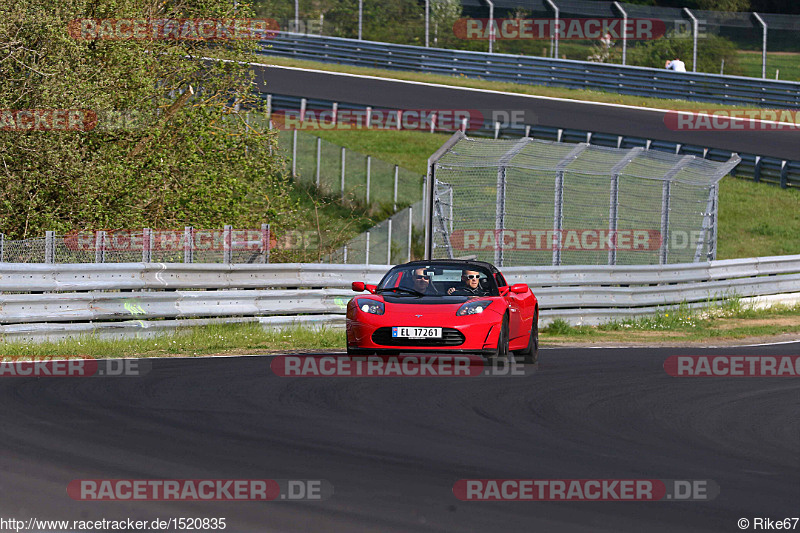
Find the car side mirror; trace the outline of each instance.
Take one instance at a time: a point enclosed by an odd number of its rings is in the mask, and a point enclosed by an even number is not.
[[[374,285],[369,284],[365,285],[365,289],[369,292],[373,294],[375,294],[375,293],[377,286],[378,285]]]
[[[519,294],[523,294],[529,291],[529,289],[528,285],[523,283],[518,283],[520,284],[516,284],[512,285],[510,289],[512,293]]]
[[[353,282],[351,286],[353,291],[358,292],[363,292],[365,289],[365,283],[363,282]]]

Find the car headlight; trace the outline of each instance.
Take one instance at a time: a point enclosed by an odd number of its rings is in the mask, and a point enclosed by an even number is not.
[[[385,306],[383,302],[371,299],[363,298],[356,301],[358,308],[363,312],[371,314],[379,315],[383,315],[385,311]]]
[[[492,301],[482,300],[478,300],[476,301],[471,301],[467,302],[461,306],[458,310],[456,314],[458,316],[473,315],[483,313],[485,309],[491,305]]]

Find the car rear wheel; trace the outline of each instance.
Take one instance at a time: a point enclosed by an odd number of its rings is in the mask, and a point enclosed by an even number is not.
[[[525,349],[515,352],[515,355],[523,356],[525,364],[535,364],[538,360],[538,347],[539,343],[538,338],[538,310],[533,318],[533,322],[529,338],[529,343]]]

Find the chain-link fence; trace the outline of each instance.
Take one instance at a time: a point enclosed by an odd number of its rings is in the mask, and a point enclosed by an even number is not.
[[[446,146],[446,151],[434,164],[435,187],[431,213],[433,258],[473,257],[503,266],[541,265],[658,264],[704,261],[716,258],[717,183],[740,161],[737,155],[724,163],[637,148],[626,150],[587,145],[542,141],[526,138],[519,140],[490,140],[469,138],[457,133]]]
[[[420,200],[424,180],[422,176],[408,170],[367,155],[331,143],[317,136],[296,130],[281,130],[279,134],[279,145],[284,155],[291,163],[293,177],[301,184],[316,187],[320,193],[343,200],[350,204],[368,208],[375,212],[381,210],[391,212]]]
[[[800,72],[792,58],[777,54],[766,55],[767,45],[772,52],[800,52],[796,33],[800,26],[800,14],[733,12],[642,5],[627,2],[571,0],[431,0],[424,2],[409,0],[387,3],[380,0],[347,1],[331,0],[259,0],[255,5],[259,15],[277,19],[282,30],[286,32],[455,49],[655,67],[663,67],[670,54],[680,53],[690,71],[799,80]],[[502,19],[533,20],[527,27],[540,28],[533,37],[525,37],[525,23],[505,25]],[[478,36],[470,37],[463,29],[470,26]],[[736,50],[752,50],[753,54],[739,54]],[[630,31],[621,31],[625,23]]]

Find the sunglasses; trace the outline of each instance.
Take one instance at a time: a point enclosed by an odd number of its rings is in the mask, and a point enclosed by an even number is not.
[[[416,275],[416,279],[419,280],[428,280],[429,278],[428,276],[422,275]]]
[[[464,275],[463,277],[466,279],[470,279],[470,280],[474,279],[476,280],[480,279],[480,275]]]

